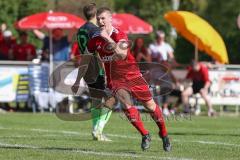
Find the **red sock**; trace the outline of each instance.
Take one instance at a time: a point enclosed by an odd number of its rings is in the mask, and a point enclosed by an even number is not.
[[[160,131],[159,130],[159,134],[162,138],[163,137],[167,136],[167,132],[165,124],[163,114],[162,116],[162,112],[158,105],[156,105],[155,111],[151,113],[150,112],[151,116],[158,126]]]
[[[140,114],[138,110],[134,107],[131,107],[127,109],[124,109],[124,112],[128,119],[131,123],[141,134],[143,136],[149,133],[144,127],[143,122],[142,122]]]

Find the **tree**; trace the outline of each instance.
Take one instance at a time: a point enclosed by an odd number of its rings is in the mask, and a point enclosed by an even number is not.
[[[1,6],[0,15],[0,23],[6,23],[8,27],[8,29],[10,29],[17,38],[18,36],[18,32],[15,27],[14,25],[16,22],[18,20],[24,17],[41,11],[45,11],[46,9],[47,4],[43,1],[35,0],[23,0],[19,1],[13,0],[9,0],[7,1],[0,1],[0,8]],[[34,44],[39,46],[39,42],[36,40],[32,34],[31,32],[30,35],[30,42],[34,43]]]
[[[218,0],[217,4],[217,8],[216,6],[216,2],[212,0],[210,1],[209,2],[208,7],[204,15],[204,16],[222,36],[227,48],[228,54],[230,61],[230,63],[239,64],[240,62],[240,56],[239,52],[240,48],[240,31],[237,27],[237,18],[240,12],[239,11],[240,5],[240,1],[230,0],[226,2],[226,1],[222,0]]]
[[[160,0],[162,1],[154,0],[150,0],[152,1],[146,0],[133,1],[129,0],[116,0],[115,3],[115,10],[118,12],[126,12],[131,13],[139,17],[153,25],[154,30],[156,30],[160,29],[165,31],[168,33],[170,30],[169,26],[165,20],[164,19],[163,14],[172,9],[172,5],[171,1],[167,0]],[[152,40],[154,36],[154,34],[151,34],[150,36]]]
[[[82,11],[84,6],[90,3],[92,3],[88,1],[90,0],[55,0],[50,2],[48,6],[49,10],[52,9],[50,10],[65,12],[77,15],[78,16],[84,18],[83,11]],[[114,1],[110,0],[96,0],[92,2],[96,3],[97,7],[101,7],[104,6],[108,7],[113,8],[114,4]],[[55,1],[55,5],[54,3]],[[59,3],[56,3],[57,2]]]
[[[231,0],[227,2],[223,0],[221,0],[217,1],[217,8],[216,5],[216,1],[211,0],[207,1],[203,0],[199,1],[195,0],[190,0],[192,1],[181,1],[180,10],[187,10],[199,15],[210,23],[216,31],[220,32],[219,33],[222,37],[225,43],[227,49],[230,62],[231,63],[235,63],[235,64],[240,62],[240,54],[238,53],[240,48],[240,38],[239,40],[240,34],[239,29],[237,29],[237,27],[236,20],[239,13],[240,3],[240,1],[237,1]],[[194,48],[190,43],[186,41],[181,37],[179,37],[176,42],[177,47],[175,52],[180,59],[178,60],[182,63],[188,63],[189,55],[181,54],[186,52],[189,53],[194,53]],[[199,54],[199,60],[208,60],[211,58],[204,54]]]

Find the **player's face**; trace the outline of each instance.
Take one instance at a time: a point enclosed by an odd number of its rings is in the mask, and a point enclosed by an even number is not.
[[[108,28],[112,26],[112,18],[111,13],[110,13],[107,11],[106,11],[98,15],[97,16],[97,21],[98,25],[101,29]]]

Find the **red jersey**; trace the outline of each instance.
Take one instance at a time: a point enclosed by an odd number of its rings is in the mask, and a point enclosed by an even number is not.
[[[72,45],[70,54],[71,58],[79,57],[80,55],[80,51],[78,45],[77,41],[76,43],[75,41]]]
[[[200,63],[200,69],[199,71],[195,71],[191,68],[193,67],[189,67],[187,77],[189,79],[191,79],[196,82],[196,81],[199,82],[197,81],[202,81],[206,83],[206,82],[210,81],[209,78],[208,69],[205,65]]]
[[[32,55],[31,56],[31,57],[35,57],[36,55],[36,51],[35,47],[31,44],[27,43],[29,44],[19,44],[14,47],[14,54],[15,60],[22,61],[28,61],[33,59],[28,59],[28,54]]]
[[[10,39],[12,40],[7,41],[3,39],[0,44],[0,54],[1,54],[8,59],[9,54],[10,50],[11,50],[15,47],[16,43],[16,40],[14,39]]]
[[[100,36],[100,32],[98,32],[93,35],[92,39],[89,40],[87,48],[90,53],[92,53],[96,51],[99,53],[101,59],[104,64],[106,74],[107,78],[108,87],[112,88],[113,83],[116,82],[123,82],[127,83],[127,81],[131,81],[131,80],[141,76],[140,70],[139,69],[136,63],[135,59],[131,53],[129,48],[127,48],[127,55],[125,59],[124,60],[120,60],[114,61],[112,59],[114,52],[107,49],[109,42],[107,42],[104,38]],[[128,41],[127,35],[121,31],[115,28],[114,27],[110,37],[117,43],[122,40],[127,41]]]

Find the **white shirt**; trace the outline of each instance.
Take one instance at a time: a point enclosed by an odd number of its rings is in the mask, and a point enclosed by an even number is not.
[[[152,59],[158,59],[156,58],[160,57],[160,60],[163,61],[167,61],[168,59],[168,54],[173,52],[173,48],[167,43],[165,42],[160,43],[162,44],[158,44],[156,43],[150,44],[149,48]]]

